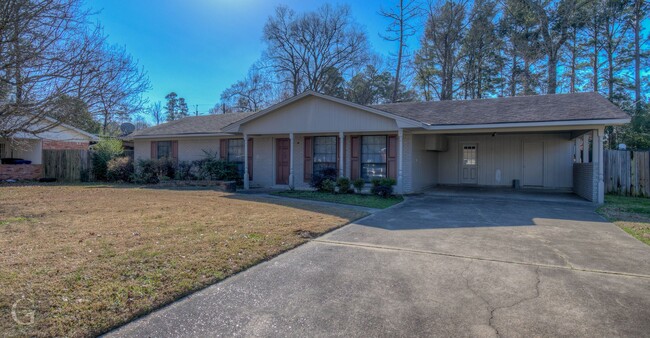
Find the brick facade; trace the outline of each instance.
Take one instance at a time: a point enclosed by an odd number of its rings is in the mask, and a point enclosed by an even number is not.
[[[89,142],[79,142],[63,141],[43,139],[42,144],[42,149],[45,150],[87,150],[89,147]]]
[[[597,201],[598,197],[597,195],[598,191],[598,182],[594,178],[594,163],[573,163],[573,189],[574,193],[588,200],[593,202]]]
[[[21,180],[33,180],[38,179],[42,177],[42,165],[36,164],[29,164],[7,165],[0,164],[0,180],[14,179]]]

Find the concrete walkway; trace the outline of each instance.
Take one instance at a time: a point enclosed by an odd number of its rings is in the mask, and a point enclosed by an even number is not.
[[[648,336],[650,324],[650,248],[599,217],[588,204],[508,199],[445,197],[428,194],[410,198],[398,206],[379,212],[188,297],[109,334],[113,336],[478,336]]]

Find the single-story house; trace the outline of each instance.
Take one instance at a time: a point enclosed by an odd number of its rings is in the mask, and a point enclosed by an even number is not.
[[[620,125],[630,122],[629,116],[597,93],[581,93],[529,96],[458,101],[412,102],[365,106],[311,91],[308,91],[257,112],[189,117],[132,133],[136,159],[169,157],[180,162],[201,159],[207,151],[241,165],[245,189],[260,187],[308,188],[311,176],[325,168],[335,168],[341,176],[369,180],[379,177],[391,177],[397,180],[396,192],[405,194],[418,192],[438,185],[513,186],[569,190],[591,201],[602,202],[604,197],[603,168],[603,142],[605,126]]]
[[[56,124],[53,128],[35,135],[26,133],[20,133],[14,136],[12,140],[0,138],[0,180],[15,179],[38,179],[42,177],[43,173],[43,150],[70,150],[74,149],[87,150],[91,141],[97,140],[96,136],[72,126],[60,123],[53,119],[49,118],[44,118],[44,120],[38,123],[33,126],[34,130],[41,129],[52,124]]]

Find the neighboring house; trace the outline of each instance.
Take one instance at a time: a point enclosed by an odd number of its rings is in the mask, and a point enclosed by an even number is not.
[[[0,180],[15,179],[37,179],[41,178],[43,173],[42,160],[42,154],[43,150],[68,150],[72,149],[87,150],[90,142],[98,139],[95,135],[65,124],[59,124],[49,130],[35,135],[23,133],[18,134],[13,137],[13,141],[6,139],[0,139],[0,157],[3,161],[0,165]],[[57,122],[55,120],[47,118],[47,122],[42,122],[43,125]],[[8,163],[21,163],[19,164],[6,164]],[[22,162],[30,162],[28,165]],[[38,129],[38,125],[33,128]]]
[[[248,174],[244,179],[245,187],[281,187],[308,188],[312,174],[328,167],[335,167],[340,175],[368,180],[377,177],[391,177],[397,180],[396,190],[401,193],[413,193],[439,185],[512,186],[570,190],[591,201],[602,202],[604,197],[603,170],[603,139],[605,126],[625,124],[630,121],[629,116],[597,93],[562,94],[459,101],[418,102],[365,106],[309,91],[255,113],[239,113],[190,117],[133,133],[136,159],[169,157],[179,161],[198,160],[208,151],[232,162],[238,162]]]

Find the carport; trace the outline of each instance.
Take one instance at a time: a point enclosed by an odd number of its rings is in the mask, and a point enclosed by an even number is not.
[[[444,190],[448,193],[454,187],[460,187],[465,194],[472,187],[484,188],[476,192],[486,192],[485,188],[498,188],[491,190],[512,195],[513,191],[533,191],[551,193],[573,193],[589,201],[602,203],[604,196],[603,171],[602,161],[603,155],[603,127],[587,127],[587,129],[571,129],[563,126],[552,128],[530,128],[526,130],[499,129],[495,128],[480,132],[464,130],[455,130],[444,133],[414,133],[412,137],[413,155],[412,161],[413,187],[416,191]],[[533,196],[528,193],[520,196]]]

